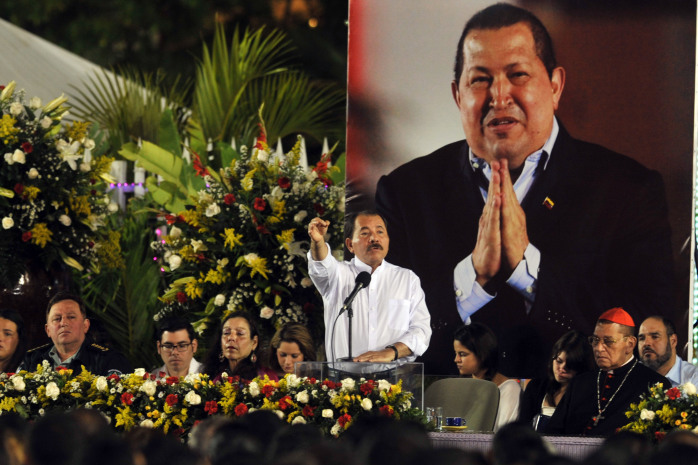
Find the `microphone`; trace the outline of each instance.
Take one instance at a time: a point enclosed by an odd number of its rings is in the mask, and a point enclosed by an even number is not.
[[[371,278],[371,273],[364,271],[358,274],[355,280],[355,286],[353,290],[350,295],[346,298],[340,311],[338,316],[345,312],[351,305],[356,296],[360,290],[366,287],[370,284]]]

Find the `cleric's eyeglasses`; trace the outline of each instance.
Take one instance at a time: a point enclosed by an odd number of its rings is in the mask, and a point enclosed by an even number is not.
[[[171,352],[176,349],[179,352],[183,352],[187,350],[191,344],[192,343],[186,343],[182,342],[177,344],[167,343],[161,344],[161,346],[162,350],[168,353],[172,353]]]
[[[590,336],[588,339],[589,344],[593,347],[597,346],[601,342],[605,347],[610,348],[615,344],[620,341],[611,337],[606,337],[600,338],[596,336]],[[623,336],[622,340],[625,339],[629,336]]]

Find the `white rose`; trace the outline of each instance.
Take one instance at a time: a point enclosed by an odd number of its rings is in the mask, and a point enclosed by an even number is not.
[[[267,162],[269,158],[269,154],[267,151],[263,150],[257,150],[257,159],[261,162]]]
[[[175,226],[174,226],[170,229],[169,236],[173,239],[177,239],[181,237],[182,231],[181,229]]]
[[[133,373],[135,376],[142,377],[146,374],[146,370],[143,368],[136,368]]]
[[[287,374],[286,377],[288,387],[293,388],[300,386],[300,385],[303,380],[294,374]]]
[[[342,429],[339,423],[335,423],[331,429],[330,432],[331,435],[336,437],[337,436],[338,436]]]
[[[334,413],[332,409],[323,409],[322,412],[322,417],[325,418],[332,418],[334,417]]]
[[[307,404],[309,400],[309,398],[308,391],[304,390],[295,395],[295,400],[298,402],[303,404]]]
[[[303,210],[299,212],[294,216],[294,221],[298,223],[301,223],[308,215],[307,211]]]
[[[91,169],[91,164],[88,162],[81,162],[79,166],[80,171],[86,173],[90,171]]]
[[[23,112],[24,108],[22,104],[18,102],[13,102],[10,106],[10,113],[14,116],[18,116]]]
[[[224,304],[226,299],[225,300],[225,296],[223,294],[219,294],[215,297],[214,301],[214,305],[216,306],[220,306]]]
[[[294,418],[291,424],[293,425],[296,424],[306,424],[306,421],[304,417],[299,415]]]
[[[191,405],[199,405],[201,402],[201,396],[199,395],[194,391],[189,391],[185,396],[184,401]]]
[[[2,219],[2,227],[5,229],[9,229],[13,227],[14,226],[14,222],[13,218],[8,216]]]
[[[274,414],[275,412],[279,418],[279,419],[283,420],[285,415],[281,410],[274,410]]]
[[[378,389],[385,392],[389,391],[391,387],[391,383],[389,381],[382,379],[380,380],[378,380]]]
[[[266,319],[270,319],[274,314],[274,310],[267,306],[266,306],[261,309],[260,313],[260,317]]]
[[[655,416],[655,412],[647,409],[643,409],[640,414],[640,418],[643,420],[653,420]]]
[[[40,124],[43,129],[47,129],[51,126],[53,121],[52,120],[50,117],[46,116],[45,116],[41,119]]]
[[[687,382],[683,384],[683,392],[688,395],[695,395],[697,391],[696,387],[693,383],[689,382]]]
[[[52,381],[46,385],[46,395],[55,401],[57,399],[60,394],[60,390],[56,383]]]
[[[7,152],[9,153],[5,153],[4,156],[5,162],[9,165],[10,165],[14,164],[13,155],[14,154]]]
[[[98,391],[104,392],[106,391],[108,387],[108,383],[105,376],[99,376],[96,380],[95,385]]]
[[[30,108],[35,109],[37,109],[41,107],[42,105],[41,99],[40,98],[35,96],[30,99],[29,104]]]
[[[36,168],[32,168],[28,171],[28,175],[29,179],[36,179],[39,175],[39,173],[37,169]]]
[[[196,253],[208,250],[206,246],[203,242],[202,240],[196,240],[192,239],[190,242],[192,248],[195,254]]]
[[[19,391],[23,391],[25,389],[26,385],[24,380],[22,376],[16,375],[15,375],[10,378],[12,382],[12,384],[15,390]]]
[[[94,140],[92,139],[86,138],[83,143],[83,147],[88,150],[93,150],[96,146],[96,144]]]
[[[142,427],[149,428],[153,428],[154,426],[154,424],[152,420],[150,419],[146,419],[142,421],[141,421],[139,425]]]
[[[343,380],[342,379],[341,384],[343,389],[349,392],[353,391],[355,387],[356,384],[354,380],[350,378],[347,378]]]
[[[168,259],[168,263],[170,267],[170,270],[173,271],[177,269],[181,264],[182,260],[180,256],[176,255],[171,255]]]
[[[22,150],[16,149],[13,154],[12,156],[13,162],[21,164],[25,164],[26,160],[26,155]]]
[[[72,220],[71,219],[68,215],[64,214],[62,214],[59,218],[59,222],[63,224],[65,226],[69,226],[72,224]]]
[[[114,202],[110,202],[107,207],[108,212],[113,213],[117,212],[119,210],[119,206],[118,204]]]
[[[205,215],[208,217],[212,217],[220,213],[221,212],[221,208],[220,207],[217,203],[213,203],[206,208]]]
[[[248,386],[248,390],[249,394],[253,397],[257,397],[260,393],[259,385],[255,382],[251,382]]]
[[[368,398],[364,398],[361,402],[361,406],[364,410],[369,411],[371,410],[373,406],[372,401]]]
[[[149,396],[153,396],[155,394],[157,386],[156,382],[147,379],[139,389],[142,392]]]

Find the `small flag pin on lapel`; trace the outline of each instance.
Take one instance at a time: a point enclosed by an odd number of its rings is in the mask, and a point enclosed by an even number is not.
[[[552,209],[554,206],[554,202],[548,197],[547,196],[543,202],[543,206],[545,206],[548,210],[552,210]]]

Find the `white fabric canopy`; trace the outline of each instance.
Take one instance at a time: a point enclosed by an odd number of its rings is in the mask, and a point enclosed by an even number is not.
[[[27,99],[38,95],[44,104],[62,94],[67,96],[76,94],[75,89],[70,86],[82,87],[95,72],[101,70],[99,66],[18,27],[0,18],[0,43],[4,44],[0,53],[0,84],[6,85],[12,80],[16,81],[17,89],[25,89]]]

